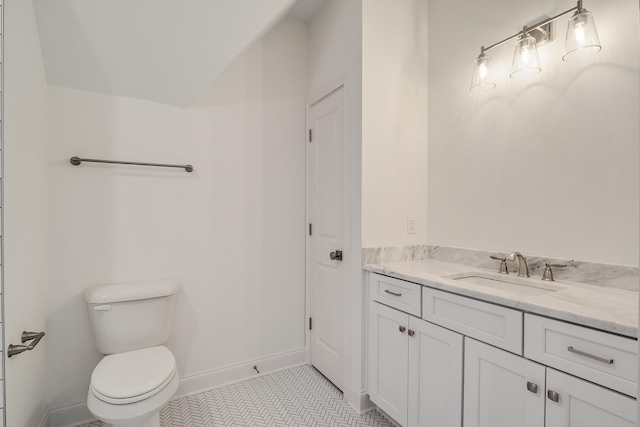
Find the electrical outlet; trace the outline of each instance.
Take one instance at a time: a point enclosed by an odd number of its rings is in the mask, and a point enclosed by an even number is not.
[[[416,232],[416,217],[414,216],[407,216],[407,234],[415,234]]]

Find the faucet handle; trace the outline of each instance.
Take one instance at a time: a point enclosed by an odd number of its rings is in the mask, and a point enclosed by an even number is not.
[[[553,273],[551,267],[558,268],[564,268],[568,266],[565,264],[551,264],[547,262],[546,264],[545,262],[545,269],[543,273],[542,280],[545,281],[554,281]]]
[[[499,273],[502,274],[508,274],[508,268],[506,262],[506,258],[504,257],[497,257],[493,255],[491,255],[490,258],[492,259],[501,261],[499,269]]]

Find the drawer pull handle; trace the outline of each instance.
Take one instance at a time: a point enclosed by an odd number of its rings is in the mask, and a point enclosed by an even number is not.
[[[399,326],[399,331],[402,333],[404,333],[406,329],[406,327],[404,326]]]
[[[558,402],[559,400],[559,393],[555,391],[551,390],[548,390],[547,395],[548,399],[554,402]]]
[[[387,289],[386,288],[384,292],[394,296],[400,297],[403,294],[399,293],[393,292]]]
[[[614,363],[614,359],[608,359],[593,355],[576,349],[572,346],[569,346],[567,349],[568,351],[585,357],[590,358],[597,361],[608,364],[612,364]]]
[[[538,389],[538,385],[532,382],[527,382],[527,390],[533,393],[537,393]]]

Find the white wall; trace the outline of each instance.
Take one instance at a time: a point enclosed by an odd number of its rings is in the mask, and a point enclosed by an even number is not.
[[[184,2],[168,0],[113,2],[65,0],[58,1],[32,0],[35,5],[48,80],[52,84],[65,87],[136,98],[185,107],[251,43],[258,39],[286,13],[294,0],[269,0],[265,1],[245,0],[212,0],[193,2]]]
[[[46,363],[48,342],[52,337],[46,326],[47,294],[47,85],[32,3],[28,1],[4,2],[4,95],[4,169],[3,174],[4,204],[2,208],[4,212],[4,293],[5,345],[19,344],[22,331],[46,331],[47,335],[34,350],[5,360],[7,426],[38,426],[47,410],[46,385]]]
[[[84,402],[92,369],[100,358],[91,339],[83,294],[90,285],[174,277],[182,285],[175,330],[168,344],[177,359],[180,376],[193,378],[233,364],[299,350],[304,348],[305,147],[304,138],[305,99],[307,84],[307,27],[295,21],[283,21],[238,59],[210,87],[191,108],[183,110],[150,102],[50,86],[51,141],[49,171],[51,216],[49,328],[51,349],[49,371],[52,408]],[[178,170],[88,164],[72,167],[67,159],[73,156],[172,163],[192,163],[196,170],[191,174]]]
[[[368,403],[362,398],[365,386],[363,326],[364,290],[362,281],[361,250],[363,246],[400,246],[421,243],[426,241],[426,152],[427,121],[426,62],[426,1],[414,0],[400,3],[390,0],[330,0],[312,21],[310,27],[310,79],[309,99],[311,103],[343,83],[345,87],[346,122],[350,177],[351,223],[350,273],[351,287],[346,315],[349,329],[346,350],[348,386],[345,390],[345,397],[355,407],[360,409]],[[409,236],[406,231],[407,214],[417,218],[417,233]]]
[[[350,181],[347,190],[349,194],[350,226],[350,245],[345,250],[351,284],[345,314],[348,330],[345,342],[345,397],[350,404],[359,409],[363,403],[362,398],[364,392],[363,351],[363,320],[361,249],[361,192],[362,154],[361,150],[362,132],[362,0],[329,0],[313,19],[309,26],[309,103],[314,102],[340,85],[344,85],[345,119],[345,146]]]
[[[406,0],[401,2],[390,0],[363,0],[363,41],[362,138],[362,202],[363,206],[362,229],[364,247],[404,246],[426,243],[427,185],[427,0]],[[407,216],[413,216],[416,220],[415,234],[407,234]]]
[[[508,43],[489,52],[499,73],[496,77],[498,87],[490,93],[476,95],[469,92],[473,62],[482,44],[489,45],[517,32],[522,26],[544,14],[552,16],[574,6],[575,2],[490,0],[466,3],[463,11],[458,3],[445,0],[429,0],[429,111],[428,238],[429,244],[500,251],[518,250],[526,254],[638,266],[638,252],[640,103],[638,33],[638,3],[631,0],[589,0],[584,6],[594,14],[603,47],[598,55],[581,61],[565,62],[561,61],[567,19],[558,20],[555,41],[539,49],[543,72],[529,79],[513,80],[508,77],[515,43]]]

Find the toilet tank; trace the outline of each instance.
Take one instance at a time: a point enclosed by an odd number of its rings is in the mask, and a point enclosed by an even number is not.
[[[113,354],[161,345],[169,338],[172,329],[175,313],[177,294],[179,287],[177,282],[170,280],[152,281],[93,286],[85,291],[85,299],[87,303],[91,328],[96,346],[102,354]]]

